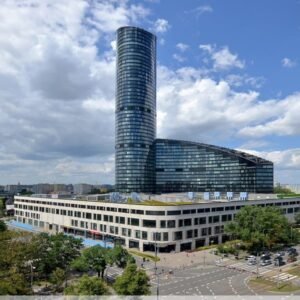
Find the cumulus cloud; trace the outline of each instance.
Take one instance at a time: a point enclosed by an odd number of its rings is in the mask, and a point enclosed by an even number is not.
[[[296,66],[297,65],[296,61],[294,61],[286,57],[282,59],[281,63],[283,67],[288,68],[292,68]]]
[[[178,43],[177,45],[176,43],[176,48],[180,50],[181,52],[185,52],[189,47],[189,45],[182,43]]]
[[[66,1],[56,0],[28,0],[22,1],[12,0],[2,2],[0,13],[0,96],[1,102],[0,137],[3,142],[0,146],[0,177],[3,184],[19,182],[27,183],[40,182],[113,182],[114,174],[114,124],[115,70],[115,30],[122,25],[138,24],[140,20],[148,16],[149,11],[141,5],[132,4],[128,1],[93,1],[77,0],[70,7]],[[231,73],[223,79],[213,79],[207,70],[188,66],[174,69],[158,64],[158,113],[158,133],[159,137],[179,138],[221,144],[228,139],[238,139],[263,140],[271,135],[299,135],[300,122],[297,113],[300,109],[300,94],[296,93],[280,99],[263,99],[255,90],[259,83],[251,76]],[[226,47],[219,49],[215,46],[209,44],[200,46],[212,64],[213,71],[244,68],[244,63]],[[286,168],[292,168],[298,165],[298,151],[285,155],[283,160],[288,157]],[[157,32],[163,33],[170,28],[169,23],[163,19],[157,23]],[[187,47],[178,43],[177,48],[182,56]],[[252,87],[242,92],[235,89],[247,84]],[[244,146],[259,148],[258,144],[244,144]]]
[[[227,81],[223,80],[219,81],[209,78],[198,70],[193,68],[181,68],[173,71],[164,67],[159,67],[158,106],[160,112],[158,116],[159,126],[158,132],[160,136],[187,138],[212,142],[219,138],[221,139],[233,137],[257,138],[272,135],[299,135],[300,122],[296,115],[300,108],[300,94],[290,95],[283,99],[277,99],[261,100],[259,95],[256,91],[238,92],[233,89]]]
[[[51,181],[61,180],[67,182],[79,177],[89,181],[95,178],[99,181],[113,181],[113,163],[110,159],[114,152],[114,104],[115,82],[115,52],[109,45],[114,46],[114,32],[118,27],[137,23],[148,15],[149,11],[141,5],[131,4],[127,1],[89,1],[79,0],[69,5],[67,1],[55,0],[28,0],[22,1],[12,0],[1,3],[0,22],[0,95],[2,116],[0,120],[1,131],[0,136],[5,142],[0,147],[0,173],[3,183]]]
[[[199,45],[200,49],[208,54],[213,63],[213,68],[216,70],[227,70],[232,68],[236,68],[243,69],[245,66],[245,62],[244,62],[239,59],[237,54],[235,54],[231,53],[228,47],[226,46],[220,49],[216,49],[216,46],[208,44],[203,44],[205,45]]]
[[[164,19],[159,18],[159,19],[156,20],[153,25],[153,31],[157,33],[163,33],[169,30],[171,26],[170,25],[168,21]]]
[[[179,62],[183,62],[187,59],[181,55],[175,53],[174,55],[173,53],[173,58]]]

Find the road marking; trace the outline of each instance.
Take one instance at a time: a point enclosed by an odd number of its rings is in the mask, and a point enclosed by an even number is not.
[[[280,274],[272,276],[270,279],[270,280],[275,281],[288,281],[298,278],[298,276],[293,275],[286,273],[280,273]]]

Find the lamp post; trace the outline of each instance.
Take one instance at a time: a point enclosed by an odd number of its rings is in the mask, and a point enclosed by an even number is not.
[[[157,269],[157,232],[154,232],[155,249],[155,273],[157,281],[157,288],[156,290],[157,300],[159,299],[159,275]]]

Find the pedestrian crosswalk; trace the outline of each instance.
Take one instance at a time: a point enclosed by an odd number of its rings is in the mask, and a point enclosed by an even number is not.
[[[245,262],[240,262],[238,263],[232,264],[227,266],[227,268],[231,269],[235,269],[243,271],[245,271],[253,273],[257,273],[257,270],[259,274],[264,274],[272,270],[272,265],[268,266],[259,266],[258,269],[256,265],[249,265]]]
[[[297,276],[282,272],[282,273],[275,275],[270,278],[270,280],[278,282],[278,281],[282,281],[282,282],[286,281],[290,281],[295,279],[298,278]]]

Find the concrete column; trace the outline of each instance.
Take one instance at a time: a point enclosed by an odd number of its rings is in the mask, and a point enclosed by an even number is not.
[[[176,253],[180,252],[180,242],[176,242],[175,251]]]
[[[209,244],[209,237],[205,237],[205,246],[208,246]]]
[[[195,244],[196,246],[196,242],[194,238],[192,241],[191,249],[194,250],[196,248]]]
[[[222,234],[220,235],[218,235],[218,244],[221,244],[222,242]]]
[[[143,244],[144,244],[141,240],[139,243],[139,251],[142,252],[143,252]]]

